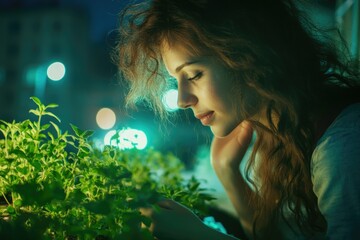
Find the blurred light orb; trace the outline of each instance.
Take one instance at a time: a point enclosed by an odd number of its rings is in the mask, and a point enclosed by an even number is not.
[[[114,111],[109,108],[101,108],[97,113],[96,117],[96,121],[97,123],[100,128],[105,130],[110,129],[115,125],[116,120],[116,116],[114,112]]]
[[[57,81],[61,80],[65,75],[66,70],[64,64],[60,62],[55,62],[51,64],[50,64],[47,69],[47,75],[50,80]]]
[[[123,150],[124,149],[130,149],[135,148],[140,150],[144,149],[147,145],[147,143],[148,143],[146,134],[143,131],[135,129],[128,128],[126,129],[120,130],[118,134],[116,130],[112,130],[107,133],[104,138],[104,145],[116,146]],[[117,138],[112,138],[116,135],[114,134],[117,134]]]
[[[178,90],[174,89],[171,89],[166,92],[165,93],[162,99],[162,101],[164,105],[166,110],[170,112],[173,112],[179,109],[178,105],[177,104],[178,94]]]

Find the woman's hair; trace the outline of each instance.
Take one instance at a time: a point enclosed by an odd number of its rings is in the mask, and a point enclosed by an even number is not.
[[[116,51],[116,61],[124,78],[129,82],[130,88],[126,103],[133,105],[139,101],[145,101],[162,116],[166,115],[161,102],[161,94],[168,86],[167,76],[161,57],[161,49],[164,42],[171,44],[183,43],[194,55],[210,54],[217,58],[235,77],[234,85],[240,94],[236,94],[240,119],[250,119],[254,113],[266,109],[267,122],[266,126],[254,121],[253,126],[257,134],[254,150],[247,169],[248,174],[254,166],[256,152],[262,157],[255,174],[261,178],[260,187],[253,203],[257,210],[254,227],[254,234],[261,225],[270,223],[275,218],[284,218],[283,207],[288,206],[294,215],[298,225],[303,232],[310,234],[317,231],[324,231],[325,223],[316,224],[323,219],[317,205],[317,199],[312,189],[310,173],[310,161],[314,143],[314,123],[318,109],[333,103],[334,97],[333,93],[339,94],[357,84],[358,72],[340,53],[328,34],[320,35],[318,30],[298,9],[291,0],[221,0],[152,0],[129,6],[121,14],[120,36]]]

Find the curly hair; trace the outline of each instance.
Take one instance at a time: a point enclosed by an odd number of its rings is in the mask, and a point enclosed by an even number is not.
[[[317,199],[312,189],[310,169],[311,156],[316,139],[316,119],[321,114],[318,109],[327,109],[343,96],[355,96],[359,91],[358,84],[359,72],[355,65],[337,48],[338,44],[330,36],[316,28],[291,0],[220,1],[212,0],[152,0],[129,6],[122,12],[119,39],[115,54],[115,59],[123,76],[129,83],[130,88],[127,98],[128,105],[133,106],[139,101],[145,101],[162,116],[167,117],[162,105],[160,95],[168,86],[167,75],[164,69],[160,51],[164,41],[171,44],[182,43],[195,55],[201,55],[209,52],[220,60],[235,76],[238,102],[238,113],[242,119],[250,119],[254,113],[266,108],[267,125],[252,120],[253,127],[257,134],[254,150],[247,168],[247,177],[257,190],[252,202],[257,209],[253,229],[254,233],[263,225],[267,224],[275,218],[284,218],[283,207],[288,206],[302,231],[310,235],[317,231],[325,231],[326,225],[317,205]],[[256,154],[261,155],[261,162],[257,164],[256,175],[261,176],[260,189],[252,181],[249,173],[254,167]]]

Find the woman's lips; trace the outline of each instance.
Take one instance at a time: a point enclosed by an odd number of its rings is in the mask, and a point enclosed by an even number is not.
[[[196,115],[195,117],[199,119],[204,126],[210,125],[210,124],[212,121],[214,113],[212,110],[211,112],[209,112],[201,114]]]

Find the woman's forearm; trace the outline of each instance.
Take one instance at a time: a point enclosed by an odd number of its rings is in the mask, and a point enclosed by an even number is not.
[[[237,213],[240,222],[246,235],[250,238],[252,238],[252,230],[254,218],[254,209],[250,203],[250,192],[252,191],[245,181],[241,174],[239,170],[230,169],[219,171],[221,170],[215,171],[225,190]]]

